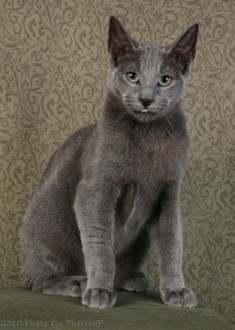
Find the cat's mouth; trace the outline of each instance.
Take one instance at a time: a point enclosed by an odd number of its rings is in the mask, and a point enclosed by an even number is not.
[[[154,120],[158,117],[159,113],[156,111],[155,111],[148,109],[144,108],[139,110],[135,110],[134,109],[133,114],[136,118],[137,119],[142,122],[148,122]]]
[[[145,109],[137,110],[133,111],[137,114],[144,115],[156,115],[156,112],[150,111],[149,109],[143,108]]]

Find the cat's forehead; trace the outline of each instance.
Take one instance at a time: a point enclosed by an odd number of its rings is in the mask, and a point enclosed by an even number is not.
[[[166,64],[166,59],[168,52],[169,47],[161,47],[149,45],[139,45],[138,50],[139,56],[139,62],[140,68],[145,69],[149,69],[160,70],[160,68]]]
[[[167,47],[162,47],[146,44],[140,44],[138,45],[138,49],[142,54],[142,56],[150,57],[154,56],[154,57],[158,56],[162,56],[167,50]]]
[[[170,54],[170,46],[161,47],[143,44],[137,44],[136,42],[135,46],[134,51],[119,59],[118,64],[117,71],[123,72],[130,71],[135,71],[139,72],[144,76],[149,77],[154,79],[157,75],[165,74],[174,75],[179,75],[180,68],[176,64],[174,60]]]

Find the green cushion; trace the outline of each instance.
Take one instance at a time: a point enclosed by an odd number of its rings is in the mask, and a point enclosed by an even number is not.
[[[163,305],[158,294],[151,292],[145,294],[125,292],[119,292],[118,296],[118,300],[115,307],[111,309],[100,310],[87,308],[81,305],[81,300],[76,298],[63,297],[59,296],[52,296],[30,291],[22,288],[4,287],[0,287],[0,329],[80,329],[95,329],[99,328],[103,329],[114,330],[140,329],[169,330],[173,329],[182,330],[233,330],[232,326],[224,320],[222,316],[211,310],[200,307],[193,309],[183,309],[171,308]]]

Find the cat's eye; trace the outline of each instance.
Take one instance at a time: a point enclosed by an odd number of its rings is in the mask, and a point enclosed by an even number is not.
[[[161,77],[160,78],[158,82],[161,87],[165,87],[169,86],[172,82],[173,79],[169,76],[166,75]]]
[[[126,73],[127,80],[131,83],[135,84],[136,83],[139,81],[139,77],[137,73],[135,72],[130,72]]]

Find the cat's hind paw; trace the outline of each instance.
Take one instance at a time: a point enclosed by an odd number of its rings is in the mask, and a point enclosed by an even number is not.
[[[192,290],[188,288],[183,288],[181,289],[175,290],[165,289],[161,290],[161,292],[162,298],[164,303],[170,306],[176,307],[180,307],[191,308],[196,307],[197,303],[197,299],[196,296]]]
[[[82,300],[82,304],[89,307],[96,308],[108,308],[113,307],[116,301],[117,297],[117,296],[116,292],[98,288],[93,288],[89,289],[86,289],[83,295]]]
[[[145,277],[143,273],[139,272],[132,272],[134,273],[130,273],[126,276],[119,279],[115,285],[118,289],[129,291],[141,292],[145,292],[147,291],[149,287],[149,283]]]

